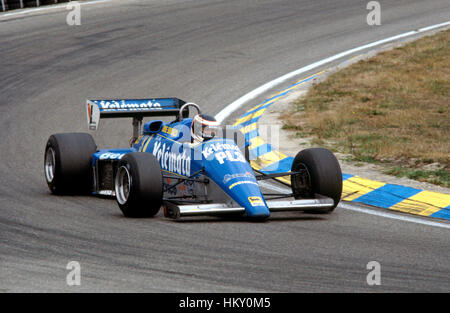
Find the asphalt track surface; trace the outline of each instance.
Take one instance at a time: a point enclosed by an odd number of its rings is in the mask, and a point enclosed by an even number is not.
[[[358,0],[283,0],[238,1],[226,0],[200,0],[190,1],[160,0],[154,1],[112,1],[82,7],[81,26],[67,26],[65,10],[54,10],[33,15],[16,15],[0,19],[0,292],[65,292],[82,291],[191,292],[448,292],[450,288],[450,239],[448,229],[394,220],[338,208],[332,215],[321,216],[292,213],[278,213],[264,223],[208,218],[191,218],[179,221],[166,220],[161,213],[156,218],[142,219],[123,218],[114,200],[89,197],[58,197],[50,195],[43,177],[44,144],[51,133],[86,130],[85,99],[90,98],[114,98],[177,97],[200,104],[207,113],[216,114],[227,104],[264,83],[300,67],[354,47],[414,29],[450,20],[450,3],[446,0],[382,1],[382,26],[369,27],[366,22],[366,2]],[[112,121],[107,120],[94,135],[99,148],[126,146],[132,132],[129,120]],[[68,261],[78,261],[81,265],[81,286],[69,287],[66,283]],[[366,281],[369,261],[378,261],[381,265],[381,286],[369,286]]]

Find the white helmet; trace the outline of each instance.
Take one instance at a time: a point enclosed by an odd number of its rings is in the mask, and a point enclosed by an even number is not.
[[[204,114],[198,114],[193,117],[191,128],[191,134],[194,142],[202,142],[214,138],[218,131],[220,124],[214,117]]]

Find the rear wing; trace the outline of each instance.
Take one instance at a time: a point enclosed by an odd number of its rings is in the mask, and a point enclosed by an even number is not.
[[[178,118],[180,113],[180,109],[186,102],[177,98],[155,98],[151,99],[134,99],[112,100],[87,100],[86,105],[88,126],[90,130],[97,130],[100,118],[133,118],[133,123],[142,121],[143,117],[152,116],[175,116]],[[183,117],[187,117],[189,113],[188,110],[183,110]]]

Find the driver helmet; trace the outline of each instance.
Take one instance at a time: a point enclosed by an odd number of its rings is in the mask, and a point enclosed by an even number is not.
[[[191,133],[193,142],[198,143],[214,138],[218,132],[220,124],[214,117],[204,114],[198,114],[193,117],[191,128]]]

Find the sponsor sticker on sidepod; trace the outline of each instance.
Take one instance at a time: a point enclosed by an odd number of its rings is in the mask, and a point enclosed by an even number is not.
[[[190,173],[191,157],[184,150],[183,153],[178,153],[171,151],[172,147],[171,145],[162,144],[161,142],[156,142],[153,148],[152,154],[156,157],[160,164],[162,169],[180,175],[189,177]]]

